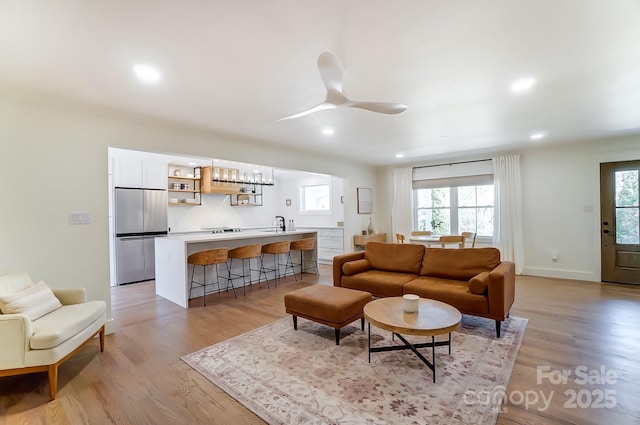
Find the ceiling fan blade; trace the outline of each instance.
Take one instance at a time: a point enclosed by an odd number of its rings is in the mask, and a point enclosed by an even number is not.
[[[343,106],[353,107],[367,110],[379,113],[388,114],[397,114],[405,111],[408,107],[407,105],[396,103],[374,102],[350,101]]]
[[[331,52],[323,52],[318,58],[317,64],[322,79],[329,95],[336,92],[341,94],[344,97],[343,89],[342,88],[344,77],[344,69],[339,59]]]
[[[335,109],[337,105],[327,102],[322,103],[302,112],[292,115],[281,118],[277,121],[281,121],[299,118],[316,112],[324,110]]]
[[[343,91],[344,69],[340,61],[337,56],[330,52],[323,52],[318,58],[317,65],[323,82],[327,91],[327,94],[324,102],[309,109],[296,114],[281,118],[278,121],[294,119],[302,117],[319,111],[332,109],[345,106],[363,109],[379,113],[390,114],[398,114],[409,108],[405,105],[397,103],[373,102],[352,101],[348,99]]]

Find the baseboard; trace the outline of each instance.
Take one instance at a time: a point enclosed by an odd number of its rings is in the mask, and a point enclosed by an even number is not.
[[[592,272],[554,269],[535,267],[523,267],[523,275],[556,278],[578,280],[593,282],[601,282],[600,276],[596,276],[596,274]]]

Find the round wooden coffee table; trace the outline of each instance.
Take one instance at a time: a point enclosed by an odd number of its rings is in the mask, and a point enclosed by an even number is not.
[[[404,313],[403,308],[403,297],[391,297],[374,300],[364,306],[364,316],[368,323],[368,339],[369,363],[373,352],[393,351],[409,349],[433,371],[433,380],[435,384],[435,365],[436,361],[435,346],[448,346],[451,354],[451,332],[460,328],[461,314],[456,308],[445,303],[433,300],[420,298],[419,303],[419,309],[417,313]],[[396,336],[405,344],[381,347],[371,347],[371,324],[379,328],[392,332],[393,336]],[[431,342],[415,344],[409,343],[402,335],[431,336]],[[427,347],[432,348],[432,362],[423,356],[417,349]],[[435,341],[435,335],[450,334],[447,341]]]

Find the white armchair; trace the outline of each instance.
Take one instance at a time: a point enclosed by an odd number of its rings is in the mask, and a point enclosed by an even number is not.
[[[0,377],[48,371],[50,395],[51,400],[55,399],[57,390],[58,367],[72,355],[99,334],[100,338],[100,350],[104,351],[104,337],[106,317],[106,305],[104,301],[87,301],[85,288],[51,290],[62,306],[34,320],[24,313],[0,314],[0,373]],[[0,297],[10,296],[35,286],[27,273],[18,273],[0,274]]]

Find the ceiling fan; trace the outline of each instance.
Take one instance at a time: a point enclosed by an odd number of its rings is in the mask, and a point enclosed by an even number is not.
[[[398,103],[376,102],[357,101],[347,98],[342,86],[344,77],[344,69],[339,59],[332,52],[324,52],[319,57],[317,62],[319,71],[327,91],[326,98],[324,102],[304,111],[279,119],[279,121],[299,118],[319,111],[333,109],[340,107],[353,107],[385,114],[397,114],[403,112],[408,108],[406,105]]]

